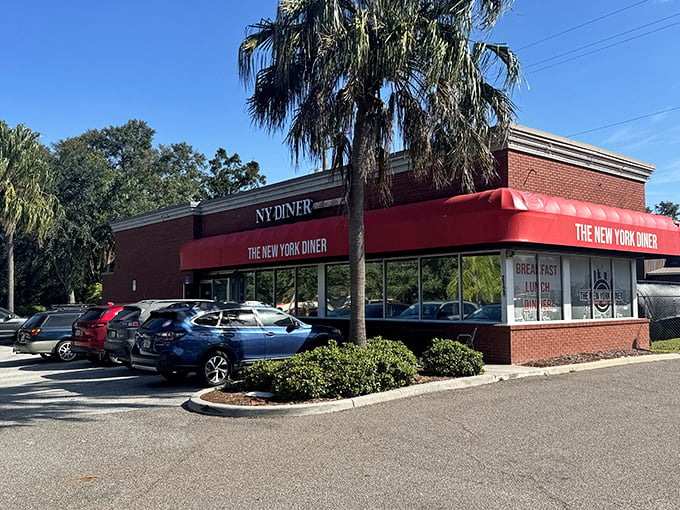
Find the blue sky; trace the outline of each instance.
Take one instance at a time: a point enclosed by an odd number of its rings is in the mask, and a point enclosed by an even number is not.
[[[41,133],[45,144],[81,134],[84,130],[122,124],[133,117],[147,121],[156,131],[155,143],[188,142],[210,158],[218,147],[238,153],[244,161],[257,160],[271,184],[312,170],[312,162],[294,169],[282,133],[270,134],[252,125],[244,106],[248,93],[238,79],[237,50],[248,25],[275,14],[276,0],[225,1],[123,0],[112,2],[34,0],[30,2],[5,2],[0,19],[0,39],[5,50],[0,65],[0,118],[12,125],[22,123]],[[569,2],[550,2],[543,0],[516,0],[512,10],[500,20],[490,40],[507,43],[518,55],[524,67],[525,81],[514,96],[520,124],[568,137],[657,165],[657,169],[647,185],[648,206],[666,200],[680,203],[680,54],[677,41],[680,30],[680,0],[573,0]],[[666,110],[672,111],[604,129],[572,135]],[[557,37],[550,36],[589,23]],[[592,54],[563,63],[588,51]]]

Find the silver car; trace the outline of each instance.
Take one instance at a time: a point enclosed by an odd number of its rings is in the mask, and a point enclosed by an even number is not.
[[[16,315],[8,310],[0,307],[0,340],[15,340],[17,332],[26,321],[27,319]]]

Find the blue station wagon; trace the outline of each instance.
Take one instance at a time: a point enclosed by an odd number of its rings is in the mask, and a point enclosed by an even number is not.
[[[169,380],[185,377],[189,372],[195,372],[202,383],[212,387],[225,383],[233,371],[257,360],[266,359],[278,360],[288,358],[299,352],[312,349],[331,340],[342,342],[342,335],[337,329],[325,326],[309,325],[275,308],[259,306],[245,306],[233,304],[217,311],[203,311],[190,309],[164,310],[154,312],[137,331],[136,338],[131,354],[132,368],[156,371]]]

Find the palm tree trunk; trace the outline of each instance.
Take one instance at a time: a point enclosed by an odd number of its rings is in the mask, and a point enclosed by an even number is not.
[[[365,193],[365,185],[366,165],[370,164],[370,148],[365,126],[366,118],[358,112],[353,141],[350,175],[350,185],[348,197],[349,237],[350,299],[350,322],[349,335],[352,342],[361,347],[366,347],[365,302],[365,289],[366,285],[365,262],[364,227]]]
[[[14,277],[14,233],[10,231],[7,237],[7,257],[8,279],[8,284],[7,307],[10,312],[14,313],[14,284],[15,286]]]

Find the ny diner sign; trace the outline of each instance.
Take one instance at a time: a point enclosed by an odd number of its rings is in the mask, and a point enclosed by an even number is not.
[[[256,223],[269,223],[285,219],[306,216],[311,214],[314,207],[314,203],[312,199],[304,199],[256,209]]]
[[[635,248],[642,248],[650,250],[658,250],[658,238],[656,234],[652,233],[639,231],[624,227],[620,228],[608,227],[582,223],[574,223],[576,236],[576,240],[582,243],[588,243],[618,247]]]

